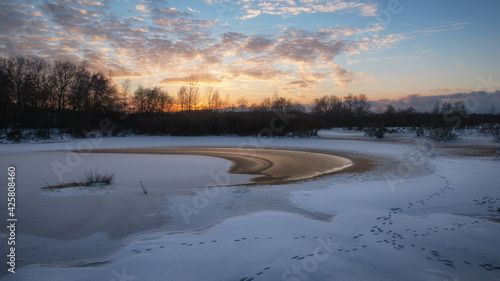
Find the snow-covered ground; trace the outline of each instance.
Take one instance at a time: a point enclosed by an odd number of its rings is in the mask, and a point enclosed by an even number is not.
[[[302,139],[286,138],[268,139],[233,137],[142,137],[89,139],[37,144],[6,144],[0,146],[1,167],[4,171],[13,164],[17,172],[17,262],[15,274],[4,274],[3,280],[349,280],[500,280],[500,180],[500,161],[493,156],[460,156],[454,152],[472,147],[494,148],[489,138],[465,137],[453,144],[435,145],[405,134],[388,136],[386,140],[368,140],[360,132],[324,131],[319,138]],[[373,170],[362,173],[345,173],[284,185],[256,186],[226,186],[249,183],[252,176],[228,174],[231,162],[216,157],[165,155],[78,154],[67,151],[77,149],[159,147],[186,147],[190,146],[307,149],[330,151],[352,159],[367,158],[378,164]],[[44,191],[42,186],[77,180],[89,169],[115,173],[116,181],[112,186]],[[6,230],[0,230],[0,249],[6,254]],[[7,209],[3,204],[1,218],[6,221]],[[7,193],[2,192],[0,202],[6,202]],[[148,189],[148,194],[142,194],[141,183]]]

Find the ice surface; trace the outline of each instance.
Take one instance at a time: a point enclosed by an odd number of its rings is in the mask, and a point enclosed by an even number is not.
[[[100,192],[84,194],[76,189],[63,196],[55,196],[40,189],[44,180],[54,182],[57,178],[50,164],[55,161],[64,162],[68,152],[58,150],[76,148],[81,140],[60,143],[0,145],[2,170],[14,163],[18,169],[20,222],[19,231],[20,238],[18,267],[15,274],[4,275],[3,280],[298,280],[500,280],[500,230],[498,209],[500,205],[499,162],[492,157],[465,157],[445,154],[440,146],[426,151],[410,136],[400,136],[403,141],[371,141],[356,133],[325,132],[324,138],[298,139],[268,139],[229,137],[151,137],[105,138],[94,148],[245,146],[302,149],[327,150],[354,157],[365,156],[384,158],[378,171],[361,174],[345,174],[285,185],[202,189],[211,179],[209,172],[227,171],[228,161],[212,157],[192,156],[124,155],[93,154],[85,157],[72,172],[66,174],[69,181],[86,169],[97,168],[116,173],[117,182]],[[484,138],[463,138],[456,146],[488,145]],[[139,177],[152,193],[144,195],[140,189]],[[73,223],[73,230],[62,233],[52,230],[56,226],[66,230]],[[189,223],[181,206],[195,212],[188,215]],[[228,175],[243,183],[249,179]],[[38,224],[32,219],[39,217],[44,221]]]

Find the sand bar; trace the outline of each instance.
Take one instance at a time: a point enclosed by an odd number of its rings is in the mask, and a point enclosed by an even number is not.
[[[256,183],[272,183],[302,180],[311,178],[322,175],[334,173],[340,171],[353,165],[352,161],[346,158],[330,154],[305,151],[287,150],[269,149],[235,148],[201,147],[191,147],[187,148],[140,148],[118,149],[100,149],[92,150],[93,153],[145,154],[166,155],[195,155],[216,157],[229,160],[234,164],[230,167],[229,172],[235,174],[244,174],[259,175],[252,180]]]

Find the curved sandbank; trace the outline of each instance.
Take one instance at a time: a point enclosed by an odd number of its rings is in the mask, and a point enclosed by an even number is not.
[[[229,173],[238,174],[243,174],[260,175],[260,177],[253,178],[252,181],[256,183],[264,184],[302,180],[311,178],[322,175],[338,172],[352,166],[353,162],[346,158],[330,154],[307,151],[268,149],[238,148],[202,147],[179,147],[175,148],[140,148],[118,149],[100,149],[92,150],[93,153],[147,154],[166,155],[195,155],[216,157],[229,160],[234,164],[229,168]]]

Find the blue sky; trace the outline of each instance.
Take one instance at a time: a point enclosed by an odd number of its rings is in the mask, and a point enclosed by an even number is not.
[[[257,102],[277,92],[305,104],[324,94],[342,95],[363,93],[373,100],[399,100],[414,94],[424,96],[499,90],[500,74],[500,33],[498,33],[500,1],[403,0],[371,1],[342,0],[227,0],[143,1],[46,0],[42,1],[0,1],[0,56],[40,56],[50,60],[86,61],[93,70],[111,71],[117,83],[130,78],[133,85],[155,86],[160,84],[173,95],[188,76],[196,74],[202,86],[210,84],[235,99],[244,94],[250,102]]]

